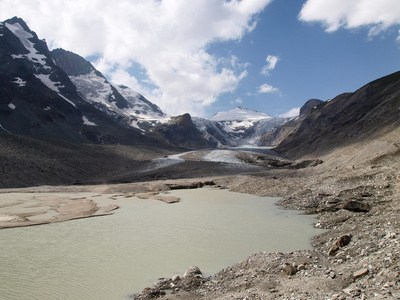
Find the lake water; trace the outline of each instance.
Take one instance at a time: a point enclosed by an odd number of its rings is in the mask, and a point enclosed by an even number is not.
[[[110,216],[96,217],[38,226],[0,230],[0,299],[38,299],[43,300],[70,299],[125,299],[130,295],[150,286],[160,277],[170,277],[183,274],[186,269],[192,265],[198,266],[206,276],[214,273],[245,258],[251,254],[261,251],[286,251],[311,248],[311,237],[320,232],[311,226],[315,219],[310,216],[301,215],[297,212],[279,209],[275,204],[278,198],[268,198],[213,189],[173,190],[170,194],[181,198],[181,202],[176,204],[167,204],[160,201],[131,198],[116,202],[122,207]]]

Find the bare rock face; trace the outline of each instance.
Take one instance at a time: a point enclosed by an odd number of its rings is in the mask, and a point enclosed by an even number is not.
[[[180,116],[174,117],[167,123],[162,124],[157,126],[153,128],[151,135],[154,138],[164,143],[176,146],[188,148],[192,149],[197,148],[205,148],[214,147],[215,145],[206,140],[201,134],[194,124],[190,115],[186,113]]]

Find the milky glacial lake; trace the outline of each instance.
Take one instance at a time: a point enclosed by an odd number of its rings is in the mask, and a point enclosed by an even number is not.
[[[181,198],[181,202],[174,204],[167,204],[161,201],[132,198],[115,201],[121,207],[112,215],[38,226],[0,230],[0,300],[25,299],[55,300],[60,299],[126,299],[131,295],[151,285],[161,277],[170,277],[181,274],[192,265],[197,265],[207,277],[245,258],[251,254],[261,251],[289,251],[299,249],[311,249],[311,237],[321,232],[311,226],[316,220],[311,216],[305,216],[296,211],[283,210],[275,205],[278,198],[269,198],[215,189],[174,190],[170,194]]]

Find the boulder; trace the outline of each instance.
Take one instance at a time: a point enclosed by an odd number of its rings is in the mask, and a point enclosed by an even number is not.
[[[292,264],[292,265],[288,263],[283,264],[280,268],[285,274],[290,275],[295,275],[297,272],[298,271],[296,266]]]
[[[194,277],[198,277],[199,275],[202,276],[202,273],[200,269],[196,266],[192,266],[184,273],[183,278]]]
[[[341,248],[349,244],[351,240],[351,235],[344,235],[340,237],[336,240],[336,241],[332,246],[329,252],[330,257],[331,256],[334,256],[338,251]]]
[[[343,205],[343,209],[344,209],[355,212],[367,212],[371,209],[369,204],[367,203],[356,200],[348,200],[350,201],[346,201]]]

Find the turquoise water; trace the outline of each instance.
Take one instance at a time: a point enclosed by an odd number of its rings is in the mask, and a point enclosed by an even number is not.
[[[0,230],[0,299],[52,299],[123,299],[147,286],[151,286],[159,277],[171,277],[177,274],[182,275],[190,265],[197,265],[205,275],[210,275],[245,258],[249,255],[261,251],[286,251],[311,248],[311,237],[319,232],[311,226],[315,220],[310,216],[300,215],[295,211],[280,210],[275,204],[278,198],[268,198],[230,192],[226,190],[205,189],[173,191],[169,194],[182,198],[178,204],[167,204],[160,201],[131,198],[120,203],[121,208],[110,216],[89,218],[39,226]]]

